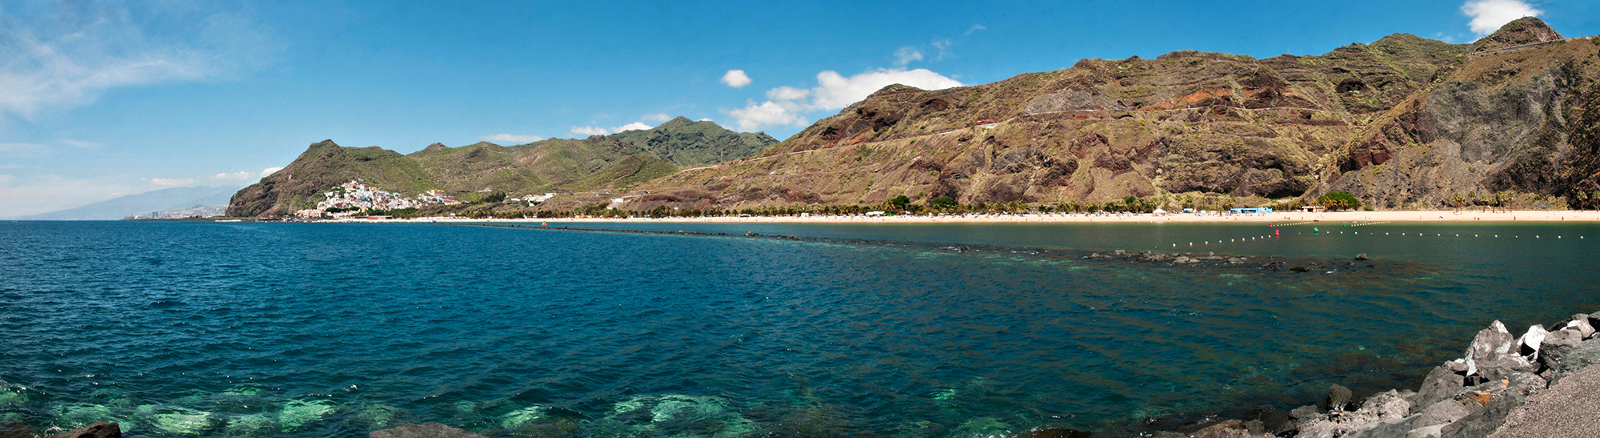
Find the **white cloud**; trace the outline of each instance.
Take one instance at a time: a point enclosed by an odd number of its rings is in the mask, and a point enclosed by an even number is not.
[[[506,134],[494,134],[480,137],[480,140],[494,142],[520,144],[530,143],[542,140],[545,138],[540,136],[530,135]]]
[[[1507,23],[1523,17],[1540,15],[1544,12],[1534,8],[1529,4],[1519,0],[1470,0],[1461,6],[1461,11],[1466,15],[1472,18],[1469,25],[1472,31],[1480,35],[1489,35]]]
[[[672,119],[672,116],[665,113],[656,113],[654,114],[650,114],[642,117],[641,120],[658,122],[665,122]]]
[[[618,133],[627,131],[636,130],[647,130],[653,127],[641,122],[634,122],[620,127],[613,128],[613,131]]]
[[[183,186],[193,184],[199,181],[194,178],[148,178],[143,180],[145,180],[158,186],[171,187]]]
[[[701,118],[703,119],[699,119],[696,121],[703,122],[714,122],[712,119],[708,118]]]
[[[989,29],[981,24],[975,24],[967,30],[964,34],[964,36],[968,36],[978,31],[983,31]]]
[[[610,131],[604,128],[596,127],[579,127],[575,126],[571,128],[571,133],[582,136],[601,135],[605,135],[610,134]]]
[[[88,142],[69,139],[63,139],[58,142],[73,147],[83,149],[97,149],[103,146],[98,143]]]
[[[818,86],[808,90],[785,86],[772,89],[766,93],[768,100],[759,104],[751,101],[744,108],[722,111],[735,119],[738,131],[752,131],[768,126],[793,125],[801,126],[808,122],[803,113],[814,111],[826,111],[837,110],[863,99],[872,93],[886,86],[897,83],[927,90],[933,90],[961,86],[960,82],[926,69],[879,69],[847,77],[833,71],[822,71],[817,76]]]
[[[808,90],[785,86],[781,86],[770,90],[765,94],[769,99],[776,100],[797,100],[806,98],[810,95],[810,91]]]
[[[962,86],[960,82],[926,69],[905,70],[901,69],[880,69],[851,76],[847,78],[833,71],[823,71],[817,75],[819,86],[812,90],[813,99],[811,106],[817,109],[836,110],[863,99],[872,93],[886,86],[897,83],[927,90],[934,90]]]
[[[257,176],[255,172],[241,171],[242,172],[228,173],[220,173],[212,176],[211,179],[218,181],[245,181]]]
[[[577,127],[577,126],[571,128],[571,132],[576,135],[584,136],[597,135],[605,135],[634,130],[645,130],[652,129],[654,126],[641,122],[634,122],[621,126],[608,128],[592,126]]]
[[[0,9],[0,66],[0,115],[35,120],[41,113],[88,105],[109,88],[222,78],[266,66],[279,50],[267,32],[251,20],[231,12],[202,11],[207,5],[191,7],[142,7],[134,10],[114,3],[59,2],[43,7]]]
[[[895,53],[895,59],[894,64],[897,66],[903,67],[911,62],[923,60],[923,54],[915,48],[910,46],[906,46],[898,49]]]
[[[724,111],[735,119],[737,130],[742,131],[754,131],[766,126],[791,125],[802,126],[806,123],[806,119],[798,113],[798,106],[790,102],[781,102],[768,101],[758,104],[752,101],[744,108]]]
[[[264,169],[259,173],[259,177],[266,177],[271,175],[278,171],[283,169],[285,167],[269,167]]]
[[[742,70],[728,70],[721,79],[721,82],[733,88],[741,88],[751,83],[752,81],[750,77]]]

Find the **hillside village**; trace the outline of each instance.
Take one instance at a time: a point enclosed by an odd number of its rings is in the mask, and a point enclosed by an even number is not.
[[[295,213],[297,217],[308,219],[323,218],[343,218],[377,212],[420,208],[432,205],[455,205],[463,203],[455,197],[438,190],[430,190],[411,197],[365,184],[363,180],[357,179],[344,183],[323,194],[325,199],[317,203],[315,208],[299,210]],[[546,193],[542,195],[528,195],[514,199],[531,205],[547,201],[554,197],[556,193]]]

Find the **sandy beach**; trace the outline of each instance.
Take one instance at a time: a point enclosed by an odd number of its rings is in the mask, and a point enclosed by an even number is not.
[[[915,215],[880,216],[818,216],[666,218],[572,218],[516,219],[425,218],[385,220],[375,219],[343,219],[342,222],[497,222],[509,223],[574,222],[599,223],[613,222],[632,223],[650,222],[673,223],[881,223],[885,224],[952,223],[1234,223],[1365,222],[1600,222],[1600,211],[1465,211],[1390,211],[1328,212],[1318,213],[1284,212],[1248,215],[1190,214],[1064,214],[1060,213],[1034,214],[978,214],[937,216]]]

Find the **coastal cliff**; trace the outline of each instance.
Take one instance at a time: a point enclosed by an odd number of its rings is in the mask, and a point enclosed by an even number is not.
[[[1221,206],[1307,203],[1332,190],[1354,193],[1364,204],[1393,209],[1435,209],[1464,205],[1593,206],[1598,142],[1592,128],[1600,118],[1599,39],[1564,39],[1537,18],[1520,19],[1474,44],[1451,44],[1406,34],[1391,35],[1369,44],[1351,44],[1322,55],[1267,58],[1189,51],[1170,52],[1155,59],[1083,60],[1067,70],[1023,74],[990,84],[929,91],[901,85],[888,86],[760,154],[711,168],[676,173],[644,185],[657,195],[641,197],[624,208],[737,209],[819,204],[874,205],[901,195],[918,204],[945,196],[962,204],[1022,203],[1026,204],[1105,203],[1135,197],[1165,205],[1186,204]]]

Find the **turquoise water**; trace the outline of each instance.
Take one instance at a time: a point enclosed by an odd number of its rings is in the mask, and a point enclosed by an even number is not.
[[[436,421],[499,436],[696,436],[797,435],[976,436],[1059,426],[1115,432],[1146,417],[1257,407],[1284,408],[1309,402],[1332,382],[1370,390],[1408,385],[1435,363],[1459,356],[1473,332],[1495,318],[1518,328],[1600,308],[1593,265],[1600,225],[1310,224],[1271,229],[1256,225],[914,225],[612,224],[587,226],[729,233],[723,237],[425,225],[63,222],[6,222],[0,233],[0,420],[66,429],[104,418],[119,421],[130,436],[356,436],[402,423]],[[1248,264],[1193,266],[1077,258],[1090,251],[1173,249],[1250,257]],[[1272,258],[1313,269],[1306,273],[1258,268]],[[820,238],[799,241],[741,237],[747,232]],[[1373,256],[1367,264],[1349,264],[1356,252]]]

